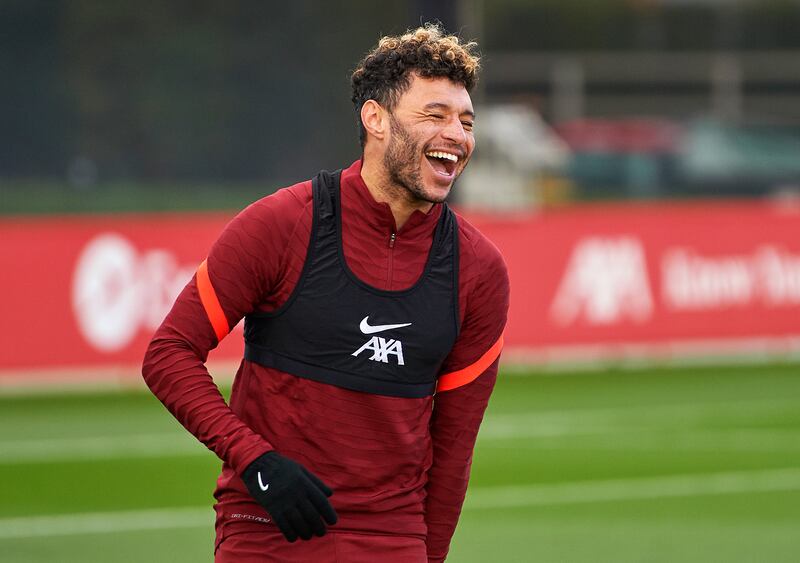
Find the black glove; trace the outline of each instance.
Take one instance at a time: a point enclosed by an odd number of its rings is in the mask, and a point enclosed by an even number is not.
[[[323,536],[327,530],[323,519],[330,525],[335,524],[338,518],[328,499],[334,493],[322,481],[300,464],[273,451],[264,454],[251,463],[242,474],[242,479],[253,498],[265,508],[288,541],[293,542],[299,537],[305,540],[311,539],[312,535]]]

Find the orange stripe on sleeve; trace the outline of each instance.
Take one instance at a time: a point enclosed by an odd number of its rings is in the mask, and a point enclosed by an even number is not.
[[[438,392],[451,390],[469,383],[473,381],[491,365],[497,358],[502,350],[504,338],[502,334],[492,347],[475,362],[469,366],[460,370],[448,373],[439,377],[436,391]]]
[[[218,340],[221,341],[230,331],[229,325],[210,280],[208,272],[206,259],[198,267],[196,280],[201,301]]]

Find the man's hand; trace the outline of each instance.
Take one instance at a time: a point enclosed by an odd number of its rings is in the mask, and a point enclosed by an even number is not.
[[[293,542],[299,537],[305,540],[311,539],[312,535],[323,536],[326,532],[326,526],[323,519],[330,525],[336,524],[338,517],[328,499],[334,492],[301,464],[272,451],[259,457],[248,466],[242,475],[242,479],[253,498],[265,508],[288,541]]]

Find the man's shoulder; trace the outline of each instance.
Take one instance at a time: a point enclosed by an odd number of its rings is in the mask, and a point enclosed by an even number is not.
[[[270,194],[255,201],[239,212],[233,221],[229,224],[229,228],[251,231],[254,229],[260,231],[266,228],[270,230],[282,227],[289,228],[308,215],[310,218],[312,206],[312,196],[311,181],[307,180],[289,186],[283,187]]]
[[[308,206],[311,202],[313,198],[312,193],[312,183],[310,179],[291,185],[279,188],[274,192],[257,200],[245,209],[245,211],[251,210],[256,213],[263,212],[276,209],[286,211],[299,210]]]
[[[501,252],[491,240],[486,237],[483,233],[461,214],[456,212],[459,229],[459,250],[462,269],[466,268],[481,271],[488,276],[501,276],[507,279],[507,268]]]

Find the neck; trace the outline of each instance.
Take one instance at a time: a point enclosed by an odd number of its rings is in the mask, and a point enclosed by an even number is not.
[[[365,156],[362,162],[361,176],[374,200],[389,205],[398,231],[416,210],[426,213],[433,207],[433,203],[416,199],[406,188],[391,181],[384,167],[376,163],[375,159],[369,159]]]

